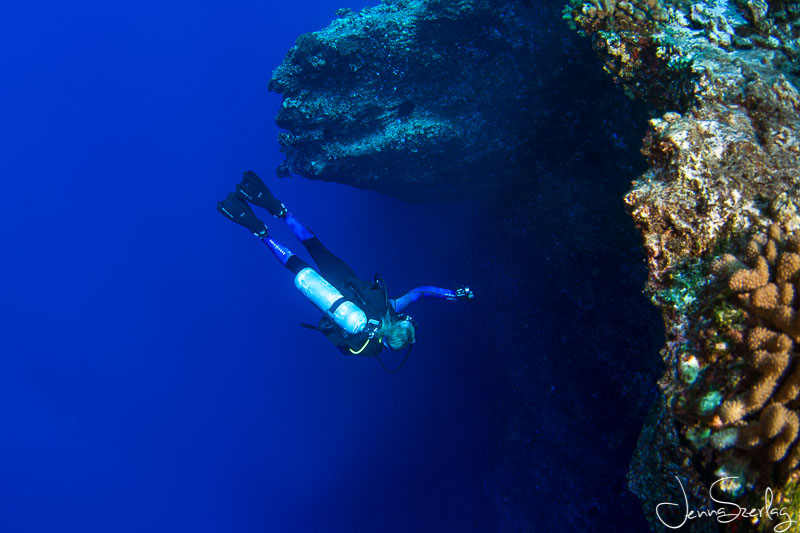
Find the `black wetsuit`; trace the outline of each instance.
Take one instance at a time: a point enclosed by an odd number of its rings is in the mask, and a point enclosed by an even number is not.
[[[351,267],[325,247],[317,237],[301,241],[317,266],[319,273],[338,290],[342,293],[343,297],[352,302],[364,311],[368,319],[383,321],[387,313],[397,315],[392,309],[383,283],[376,278],[376,282],[370,282],[360,279]],[[368,339],[367,335],[348,335],[332,320],[324,314],[317,327],[343,354],[352,355],[376,356],[382,351],[382,345],[378,338]],[[291,255],[285,266],[296,274],[310,265],[295,255]]]

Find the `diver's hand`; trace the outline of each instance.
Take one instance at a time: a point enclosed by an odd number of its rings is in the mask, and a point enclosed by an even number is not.
[[[455,290],[456,300],[462,301],[463,300],[470,300],[474,298],[474,294],[469,287],[462,287]]]

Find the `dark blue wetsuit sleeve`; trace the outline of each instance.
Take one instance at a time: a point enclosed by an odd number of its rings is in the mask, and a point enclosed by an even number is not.
[[[458,299],[456,292],[452,290],[431,286],[422,286],[413,289],[402,296],[389,301],[396,312],[401,312],[407,308],[412,304],[422,299],[442,299],[454,301]]]

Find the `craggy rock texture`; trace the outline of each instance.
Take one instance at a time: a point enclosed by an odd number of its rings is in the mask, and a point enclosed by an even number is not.
[[[346,10],[326,29],[301,36],[273,75],[268,88],[284,95],[276,123],[286,131],[279,138],[286,160],[278,171],[279,175],[298,174],[308,178],[343,182],[392,194],[419,198],[448,188],[458,179],[460,191],[491,189],[512,174],[526,137],[519,132],[519,117],[533,114],[526,93],[535,85],[534,34],[528,21],[533,12],[521,3],[498,0],[404,0],[387,3],[355,13]]]
[[[657,405],[642,436],[630,475],[631,486],[644,501],[653,529],[664,529],[651,512],[658,502],[683,500],[675,476],[681,480],[694,508],[712,508],[708,495],[709,486],[720,477],[732,476],[716,486],[721,497],[754,507],[762,507],[766,486],[776,491],[774,506],[786,505],[795,520],[800,518],[796,492],[798,444],[794,381],[799,359],[794,346],[795,273],[790,267],[797,249],[792,233],[800,229],[800,115],[798,23],[800,8],[795,2],[765,1],[663,2],[665,16],[618,24],[613,13],[599,20],[593,3],[573,0],[563,13],[572,25],[591,37],[608,71],[630,96],[640,97],[660,110],[660,117],[652,119],[642,150],[650,165],[624,200],[643,237],[649,265],[648,293],[663,312],[668,339],[663,356],[668,368],[660,383],[664,398]],[[740,519],[726,526],[734,530],[771,530],[782,519],[770,519]],[[714,519],[689,523],[686,530],[717,530]]]

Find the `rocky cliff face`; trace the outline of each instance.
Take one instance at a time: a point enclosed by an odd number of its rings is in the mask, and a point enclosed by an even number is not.
[[[555,35],[541,19],[543,10],[527,2],[496,0],[395,0],[357,13],[345,11],[326,29],[301,36],[274,73],[268,88],[284,96],[276,123],[287,131],[279,138],[286,160],[277,173],[352,184],[398,196],[430,199],[445,195],[496,192],[517,179],[528,155],[539,150],[536,142],[564,109],[553,105],[541,88],[564,68],[555,58],[547,60],[544,50],[558,50],[558,44],[547,41]]]
[[[625,203],[643,237],[649,265],[648,292],[664,316],[668,344],[662,353],[668,369],[660,381],[662,395],[645,427],[630,476],[631,485],[650,510],[659,502],[683,500],[676,477],[687,490],[691,508],[713,508],[708,489],[715,483],[716,496],[752,508],[764,507],[764,490],[775,490],[773,505],[798,519],[797,488],[800,448],[797,443],[798,402],[794,391],[800,364],[796,344],[798,272],[788,267],[796,260],[800,172],[800,96],[797,76],[800,72],[800,7],[794,2],[771,1],[631,2],[584,2],[573,0],[563,14],[573,27],[590,36],[609,73],[632,95],[662,107],[661,115],[651,120],[642,151],[650,166],[625,196]],[[728,523],[730,530],[771,530],[785,519],[760,517]],[[687,523],[687,530],[717,531],[714,519]],[[654,529],[663,529],[664,522],[649,514]],[[681,522],[681,515],[666,518],[673,525]]]
[[[284,95],[276,123],[287,131],[279,138],[286,160],[278,172],[284,176],[292,173],[315,179],[343,182],[392,194],[419,197],[451,189],[454,178],[462,191],[493,189],[497,181],[507,179],[525,139],[516,126],[521,116],[534,116],[527,94],[537,74],[533,58],[536,36],[528,21],[533,12],[521,3],[486,0],[477,1],[409,0],[386,3],[357,13],[345,11],[326,29],[301,36],[273,75],[268,88]]]

